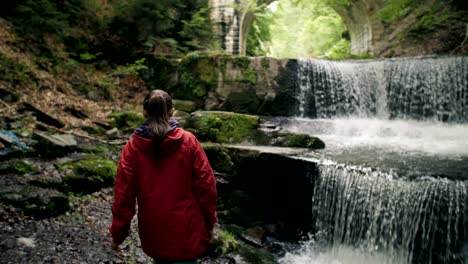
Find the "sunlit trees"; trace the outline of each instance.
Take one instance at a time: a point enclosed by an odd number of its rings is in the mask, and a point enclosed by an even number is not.
[[[259,55],[264,55],[276,57],[327,57],[327,55],[332,55],[332,57],[338,57],[347,56],[343,52],[349,51],[349,41],[343,40],[343,33],[346,29],[341,18],[331,6],[332,4],[340,7],[346,5],[346,0],[331,0],[327,1],[313,0],[302,0],[298,1],[290,0],[280,0],[276,10],[265,9],[265,11],[254,20],[249,38],[248,47],[248,54]],[[341,51],[339,56],[335,56],[337,51]]]

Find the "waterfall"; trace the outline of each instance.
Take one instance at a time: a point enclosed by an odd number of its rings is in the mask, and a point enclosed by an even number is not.
[[[468,186],[466,182],[431,178],[424,178],[414,181],[408,181],[394,178],[388,174],[369,169],[336,164],[329,162],[319,165],[319,176],[315,181],[313,200],[313,212],[316,232],[311,240],[304,244],[300,251],[288,254],[279,262],[284,263],[424,263],[464,263],[468,258]],[[329,245],[327,249],[318,249],[317,244]]]
[[[468,57],[423,57],[419,58],[335,62],[317,59],[298,59],[297,81],[298,93],[297,98],[299,106],[297,115],[301,117],[322,118],[354,116],[359,117],[397,118],[422,120],[434,120],[454,122],[463,122],[468,121]]]
[[[352,61],[329,61],[317,59],[298,59],[296,88],[297,110],[295,118],[277,118],[276,122],[286,131],[317,136],[324,140],[327,146],[324,150],[300,157],[306,159],[316,159],[318,175],[312,180],[314,187],[312,201],[313,229],[308,240],[303,241],[299,250],[289,252],[279,260],[283,264],[315,263],[323,264],[386,263],[390,264],[467,263],[468,257],[468,57],[419,57],[376,60]]]

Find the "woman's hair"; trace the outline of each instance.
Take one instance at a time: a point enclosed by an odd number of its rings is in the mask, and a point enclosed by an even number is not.
[[[153,133],[153,140],[156,146],[160,144],[166,135],[170,130],[170,126],[169,121],[170,117],[170,113],[173,107],[172,100],[169,94],[164,91],[160,90],[152,90],[144,99],[143,107],[146,112],[147,118],[149,122],[149,126]]]

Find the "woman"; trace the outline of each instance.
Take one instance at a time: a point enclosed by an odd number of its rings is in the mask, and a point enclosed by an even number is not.
[[[208,248],[212,230],[217,219],[216,206],[217,202],[216,181],[208,160],[199,142],[192,134],[177,127],[177,122],[170,119],[173,113],[172,100],[168,94],[161,90],[153,90],[146,97],[143,104],[144,114],[148,121],[138,128],[123,149],[116,176],[114,194],[114,202],[112,208],[113,220],[109,229],[112,235],[114,247],[120,245],[128,234],[131,220],[135,213],[135,201],[138,200],[138,220],[139,234],[143,251],[158,263],[196,263],[198,258],[202,256]]]

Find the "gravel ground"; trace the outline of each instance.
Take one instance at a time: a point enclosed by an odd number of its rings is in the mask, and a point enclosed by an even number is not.
[[[93,194],[76,199],[72,203],[75,208],[74,212],[59,217],[39,220],[34,219],[20,215],[11,208],[0,204],[0,249],[1,253],[0,263],[150,263],[150,258],[141,251],[137,232],[136,219],[132,221],[132,231],[130,237],[123,243],[121,252],[117,253],[110,248],[110,235],[107,229],[111,221],[112,188],[107,188]]]

